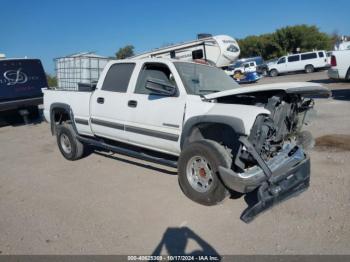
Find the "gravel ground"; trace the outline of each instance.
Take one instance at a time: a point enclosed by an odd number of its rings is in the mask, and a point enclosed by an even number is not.
[[[297,197],[289,200],[264,213],[250,224],[245,224],[238,219],[246,205],[244,198],[230,199],[216,207],[204,207],[190,201],[180,191],[177,181],[176,170],[170,169],[114,154],[97,153],[75,162],[66,161],[60,154],[47,123],[43,123],[27,126],[11,123],[0,128],[0,253],[5,254],[130,254],[198,254],[204,253],[233,254],[350,254],[350,152],[334,146],[316,148],[311,152],[312,168],[312,178],[309,190]],[[316,104],[318,116],[308,128],[317,137],[328,135],[350,135],[350,83],[337,83],[327,80],[325,71],[311,74],[300,74],[261,79],[260,83],[294,81],[312,81],[322,83],[334,90],[334,99],[317,99]]]

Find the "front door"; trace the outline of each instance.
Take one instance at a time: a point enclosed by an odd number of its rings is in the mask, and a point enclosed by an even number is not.
[[[167,65],[162,63],[145,63],[142,67],[134,91],[130,95],[128,104],[129,108],[130,120],[125,130],[131,142],[144,147],[159,149],[167,153],[175,154],[179,154],[179,141],[185,109],[185,93],[178,89],[176,82],[182,81],[175,76]],[[173,96],[156,95],[146,88],[146,82],[150,80],[167,85],[177,86],[177,93]]]

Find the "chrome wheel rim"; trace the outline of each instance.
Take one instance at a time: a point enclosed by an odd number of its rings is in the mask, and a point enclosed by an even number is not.
[[[61,145],[62,148],[65,153],[70,154],[72,150],[71,142],[70,141],[67,135],[66,134],[62,134],[60,137],[60,141]]]
[[[203,193],[209,191],[213,183],[213,171],[210,164],[204,157],[200,156],[194,156],[189,160],[187,164],[186,171],[187,179],[192,188],[198,192]]]

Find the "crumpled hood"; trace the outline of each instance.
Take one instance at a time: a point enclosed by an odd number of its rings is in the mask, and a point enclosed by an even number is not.
[[[258,85],[253,85],[246,87],[234,88],[234,89],[218,92],[205,95],[204,97],[209,100],[222,97],[241,94],[248,93],[266,91],[277,90],[275,91],[282,90],[287,93],[305,95],[316,95],[328,97],[332,94],[329,89],[321,85],[316,83],[306,82],[287,82],[285,83],[278,83]]]

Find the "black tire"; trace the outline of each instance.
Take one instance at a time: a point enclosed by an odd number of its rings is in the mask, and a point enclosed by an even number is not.
[[[348,81],[350,81],[350,67],[347,72],[345,80],[346,79]]]
[[[65,158],[72,161],[80,159],[83,156],[84,152],[84,144],[81,143],[76,137],[75,132],[70,124],[64,124],[56,126],[56,131],[57,143],[60,151]],[[68,150],[68,144],[69,142],[69,146],[70,150]]]
[[[273,69],[269,71],[269,75],[272,77],[274,77],[278,76],[278,71],[275,69]]]
[[[314,66],[312,65],[306,65],[305,68],[305,72],[307,73],[311,73],[315,71]]]
[[[231,167],[232,162],[232,158],[228,152],[223,146],[212,140],[200,140],[189,144],[183,150],[180,155],[178,163],[178,179],[180,187],[184,194],[193,201],[203,205],[212,206],[210,205],[215,205],[223,201],[229,194],[229,192],[222,182],[218,174],[218,166]],[[200,192],[193,187],[187,174],[188,165],[193,162],[190,160],[198,156],[205,159],[210,166],[212,172],[210,172],[212,177],[211,182],[206,192]],[[206,176],[206,172],[204,172],[204,176]]]
[[[38,107],[39,106],[34,106],[29,108],[28,107],[29,115],[30,118],[35,120],[39,118],[40,116],[40,111]]]

